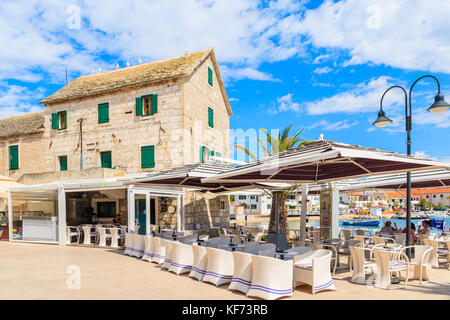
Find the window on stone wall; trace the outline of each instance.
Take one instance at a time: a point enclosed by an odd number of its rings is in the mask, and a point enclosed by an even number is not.
[[[152,113],[152,100],[151,96],[149,97],[144,97],[142,98],[143,108],[143,114],[144,116],[149,115]]]
[[[251,206],[252,211],[253,210],[257,209],[257,205],[253,204]]]
[[[60,112],[58,113],[59,121],[59,129],[63,129],[67,128],[67,125],[66,112]]]
[[[220,208],[221,210],[225,210],[225,200],[221,199],[220,202]]]

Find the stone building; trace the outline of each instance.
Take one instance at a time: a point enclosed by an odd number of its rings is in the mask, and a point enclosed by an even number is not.
[[[90,177],[98,178],[163,170],[206,161],[211,155],[229,157],[229,117],[232,113],[213,49],[205,50],[172,58],[79,77],[40,102],[45,105],[44,112],[0,120],[0,173],[25,183],[44,183],[59,180],[74,180]],[[229,211],[219,209],[226,197],[203,197],[202,206],[197,206],[186,199],[185,206],[192,212],[201,210],[207,214],[204,218],[212,225],[226,222]],[[163,213],[157,204],[158,220],[173,226],[175,222],[169,204],[168,210]],[[126,218],[125,194],[118,202],[116,211]],[[196,221],[188,221],[193,226]]]

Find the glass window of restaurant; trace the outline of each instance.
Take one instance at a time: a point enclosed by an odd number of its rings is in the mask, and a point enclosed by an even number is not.
[[[57,192],[53,191],[39,192],[11,192],[12,216],[12,240],[19,240],[37,242],[56,242],[59,240],[58,219],[58,211]]]

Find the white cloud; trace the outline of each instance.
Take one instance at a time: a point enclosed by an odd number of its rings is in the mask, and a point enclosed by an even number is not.
[[[330,122],[327,120],[323,120],[316,122],[307,128],[312,129],[319,127],[329,131],[336,131],[350,128],[357,125],[360,122],[356,121],[356,120],[350,123],[349,122],[348,120],[344,120],[340,121]]]
[[[227,63],[229,67],[238,70],[235,79],[245,78],[274,81],[271,76],[258,70],[259,65],[264,62],[280,61],[303,54],[304,48],[302,43],[293,39],[285,39],[281,36],[285,29],[280,25],[286,17],[295,16],[300,17],[300,10],[304,7],[301,0],[281,0],[264,5],[256,0],[229,1],[223,0],[133,1],[82,1],[62,0],[58,1],[42,0],[30,0],[23,2],[5,0],[0,3],[0,47],[0,79],[17,79],[27,81],[38,81],[47,76],[53,81],[63,82],[65,68],[74,73],[90,73],[92,69],[114,69],[117,61],[104,61],[106,55],[117,58],[122,61],[137,61],[139,57],[146,61],[181,55],[186,47],[190,52],[214,46],[220,63]],[[69,29],[73,14],[66,10],[75,3],[80,7],[81,29]]]
[[[407,69],[450,73],[450,44],[448,40],[450,5],[450,1],[434,0],[423,1],[419,0],[398,1],[386,0],[348,0],[344,1],[326,1],[316,9],[307,11],[303,20],[294,21],[292,18],[291,35],[300,34],[307,34],[312,44],[316,47],[347,49],[351,57],[347,65],[363,64],[369,62]]]
[[[314,70],[313,71],[314,73],[319,74],[324,74],[328,73],[332,71],[332,69],[326,66],[325,67],[317,68]]]
[[[417,151],[412,155],[415,157],[426,159],[429,159],[436,160],[436,157],[433,157],[425,152],[426,151]]]
[[[338,113],[375,112],[379,107],[380,99],[383,92],[393,83],[393,79],[387,76],[382,76],[362,83],[358,84],[348,91],[342,92],[330,97],[324,98],[311,102],[306,102],[304,105],[308,114],[319,114]],[[402,102],[402,97],[397,91],[393,91],[389,96],[386,96],[384,103],[391,104],[398,104],[399,101]]]
[[[221,70],[221,74],[225,82],[246,79],[265,81],[281,82],[280,80],[275,78],[270,74],[262,72],[256,69],[248,67],[246,68],[231,68],[223,64],[220,69]]]
[[[8,85],[5,83],[0,83],[0,119],[24,114],[30,112],[36,112],[43,111],[43,108],[41,106],[33,105],[29,103],[29,97],[32,96],[39,99],[44,97],[43,92],[44,92],[43,88],[38,88],[32,92],[28,88],[20,86],[14,85]]]
[[[301,110],[301,105],[298,103],[293,101],[293,93],[289,93],[284,96],[280,97],[277,98],[277,109],[273,110],[272,113],[284,112],[289,111],[300,112]]]

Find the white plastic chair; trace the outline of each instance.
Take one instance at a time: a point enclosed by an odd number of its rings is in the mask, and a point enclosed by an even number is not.
[[[133,249],[131,256],[133,256],[140,259],[143,255],[145,246],[145,240],[144,235],[136,234],[134,234]]]
[[[432,247],[432,251],[430,256],[431,264],[433,268],[439,268],[439,256],[444,256],[448,255],[448,249],[443,248],[439,248],[439,243],[437,240],[425,239],[424,237],[423,242],[426,246],[430,246]]]
[[[164,240],[165,246],[165,256],[164,261],[161,265],[161,269],[165,269],[169,270],[170,267],[172,263],[172,260],[173,246],[175,243],[175,241],[174,241],[166,239]]]
[[[223,284],[230,283],[232,278],[234,269],[233,256],[232,252],[209,247],[206,248],[207,256],[207,266],[203,282],[208,282],[218,286]]]
[[[410,265],[414,265],[414,279],[418,279],[420,281],[420,285],[422,285],[423,281],[429,281],[429,275],[431,268],[431,255],[433,250],[432,246],[424,245],[426,246],[420,245],[414,246],[408,246],[401,249],[404,251],[409,248],[414,248],[414,258],[410,259]]]
[[[206,247],[200,246],[195,243],[192,246],[193,258],[193,262],[192,269],[189,275],[189,277],[194,278],[200,281],[202,281],[204,276],[206,272],[207,264],[207,258]]]
[[[151,262],[154,263],[160,264],[164,263],[165,255],[165,239],[164,239],[160,237],[154,237],[153,241],[154,247],[154,253]]]
[[[134,233],[129,233],[128,231],[125,235],[125,249],[123,253],[130,256],[133,251]]]
[[[193,253],[192,246],[187,244],[177,242],[173,242],[171,250],[171,258],[172,262],[168,272],[173,272],[177,275],[190,272],[192,268],[193,262]]]
[[[403,246],[405,245],[406,239],[406,233],[397,233],[395,234],[394,235],[394,239],[395,243],[400,244]]]
[[[121,240],[123,241],[125,234],[123,233],[123,229],[114,227],[116,228],[110,228],[111,232],[111,247],[114,248],[119,248],[119,244]]]
[[[331,251],[332,255],[331,256],[331,261],[330,266],[332,269],[334,275],[336,272],[337,266],[339,263],[339,254],[340,244],[337,246],[321,244],[314,244],[314,243],[309,246],[314,250],[327,250]]]
[[[233,276],[230,284],[227,290],[233,290],[242,292],[247,294],[251,284],[252,278],[252,254],[245,253],[241,252],[233,252],[234,266]]]
[[[351,267],[352,275],[351,282],[361,284],[366,284],[366,280],[365,276],[367,268],[370,268],[373,275],[376,268],[376,263],[369,261],[365,260],[365,253],[367,252],[371,253],[372,250],[362,247],[350,246],[349,248],[351,255],[352,263]]]
[[[301,284],[309,284],[312,288],[312,295],[323,290],[336,290],[331,274],[330,268],[332,252],[329,250],[320,249],[322,250],[316,250],[300,255],[294,257],[294,286]]]
[[[406,270],[405,284],[404,288],[408,287],[407,286],[409,275],[409,260],[404,253],[397,253],[398,259],[392,259],[391,252],[378,248],[374,248],[372,251],[374,255],[377,268],[377,276],[375,282],[375,287],[380,288],[387,289],[391,289],[391,277],[392,273],[398,273],[399,279],[401,276],[401,272]]]
[[[153,243],[153,238],[155,238],[151,235],[145,235],[144,237],[144,241],[145,245],[144,248],[144,252],[141,260],[151,262],[153,255],[154,250]]]
[[[289,253],[295,253],[295,255],[289,255],[285,257],[285,260],[292,259],[296,255],[301,255],[308,252],[312,251],[313,250],[309,247],[304,246],[300,247],[296,247],[285,250]]]
[[[288,296],[292,296],[293,272],[293,260],[284,261],[280,259],[273,258],[262,256],[258,256],[252,255],[252,278],[250,287],[247,293],[247,296],[257,297],[268,300],[273,300]]]
[[[111,239],[111,234],[109,233],[107,233],[107,228],[103,227],[98,227],[97,229],[99,233],[99,245],[100,247],[104,247],[108,246],[106,244],[107,239]]]
[[[94,237],[94,243],[97,243],[98,237],[98,235],[97,228],[91,225],[86,225],[82,227],[84,234],[84,239],[83,244],[88,245],[92,244],[91,243],[91,237]],[[94,228],[94,231],[91,230]]]
[[[73,243],[78,243],[80,239],[81,233],[79,229],[79,227],[73,226],[66,226],[66,244],[71,244],[72,242],[72,237],[76,237],[77,240]]]

